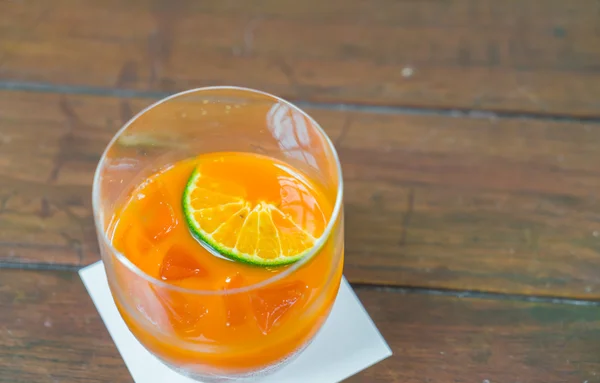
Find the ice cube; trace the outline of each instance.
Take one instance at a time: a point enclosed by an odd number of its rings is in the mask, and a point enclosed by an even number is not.
[[[283,319],[290,311],[294,307],[301,307],[308,288],[306,284],[300,281],[287,282],[258,290],[251,295],[251,303],[256,321],[261,331],[266,335],[273,329],[280,325]]]
[[[135,264],[139,265],[150,258],[159,260],[162,256],[152,239],[148,237],[143,229],[133,224],[132,226],[125,228],[116,240],[118,244],[118,250],[124,253],[125,256]],[[145,262],[146,264],[150,264],[152,262]]]
[[[153,286],[145,281],[140,280],[138,281],[134,281],[129,287],[129,298],[135,307],[149,322],[158,327],[161,328],[169,324],[168,316],[163,306],[157,297]]]
[[[207,273],[194,256],[189,249],[187,249],[183,246],[175,244],[169,249],[163,259],[160,269],[160,276],[163,281],[174,281],[197,276],[205,276]]]
[[[193,294],[187,294],[169,290],[164,288],[156,288],[156,294],[166,311],[173,330],[179,335],[183,337],[196,338],[202,336],[203,328],[200,324],[201,319],[208,314],[208,310],[200,301],[200,297]]]
[[[238,273],[231,277],[227,277],[225,281],[225,285],[223,289],[226,293],[223,298],[227,319],[226,327],[233,327],[241,325],[245,323],[248,317],[249,305],[249,298],[247,292],[228,294],[228,290],[237,289],[243,287],[244,278]]]
[[[154,189],[150,188],[145,191],[145,196],[143,199],[143,208],[141,209],[141,223],[148,237],[156,241],[160,241],[175,229],[178,224],[174,209],[168,202],[170,198],[167,190],[165,186],[159,183]]]

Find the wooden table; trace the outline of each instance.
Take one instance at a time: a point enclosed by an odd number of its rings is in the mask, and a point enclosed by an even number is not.
[[[329,0],[195,1],[143,0],[0,0],[0,382],[132,382],[127,370],[75,271],[99,259],[90,203],[91,177],[103,148],[119,127],[144,106],[174,91],[207,85],[230,84],[265,89],[298,103],[321,123],[335,142],[343,163],[346,187],[346,275],[394,351],[394,356],[348,380],[352,382],[458,382],[509,383],[600,382],[600,33],[600,3],[596,0]]]

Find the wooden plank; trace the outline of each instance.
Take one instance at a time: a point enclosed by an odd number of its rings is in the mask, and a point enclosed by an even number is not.
[[[38,383],[73,382],[99,383],[111,382],[118,383],[133,382],[113,342],[77,274],[73,272],[55,272],[8,270],[2,269],[0,273],[0,367],[0,382],[11,383]]]
[[[593,306],[535,303],[378,291],[371,289],[358,289],[358,295],[394,352],[394,356],[349,380],[353,382],[400,382],[404,383],[443,382],[525,382],[533,383],[598,381],[600,368],[600,307]],[[41,382],[132,382],[77,274],[66,272],[0,270],[0,350],[0,382],[20,383]]]
[[[99,255],[91,208],[91,185],[94,171],[102,152],[112,136],[130,115],[124,116],[129,107],[128,101],[97,98],[69,98],[58,95],[43,95],[5,92],[0,95],[0,169],[0,260],[23,262],[85,265],[97,260]],[[139,101],[136,110],[149,102]]]
[[[600,179],[597,166],[600,161],[600,130],[597,125],[512,119],[453,118],[433,116],[385,115],[310,109],[338,146],[345,177],[346,242],[346,274],[353,282],[379,284],[595,298],[600,297],[600,204],[596,191],[600,189]],[[19,92],[0,92],[0,262],[86,265],[98,259],[97,245],[91,210],[90,187],[95,166],[104,147],[123,121],[151,101]]]
[[[493,110],[600,117],[600,4],[595,0],[504,0],[396,1],[392,0],[358,1],[322,1],[262,0],[232,6],[227,2],[200,2],[192,0],[150,0],[122,1],[62,0],[49,3],[42,0],[4,2],[0,19],[0,79],[5,87],[15,86],[14,81],[38,82],[109,88],[132,88],[140,90],[172,90],[219,84],[233,84],[261,88],[290,98],[324,102]]]
[[[462,383],[475,382],[527,382],[531,383],[599,381],[600,346],[597,341],[600,336],[598,329],[598,307],[593,307],[463,298],[414,294],[385,293],[371,290],[358,290],[359,297],[394,352],[393,357],[349,380],[349,382],[392,382],[405,383],[450,382]]]
[[[346,201],[346,274],[355,282],[392,284],[517,293],[597,297],[599,293],[600,207],[595,191],[600,185],[598,175],[600,128],[591,125],[523,120],[451,119],[434,116],[382,116],[352,113],[345,116],[347,129],[337,143],[344,170]],[[324,126],[331,124],[323,119]]]

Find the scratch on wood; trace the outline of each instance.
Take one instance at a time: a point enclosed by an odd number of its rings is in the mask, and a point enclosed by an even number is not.
[[[296,86],[296,82],[294,72],[291,66],[282,58],[278,58],[274,60],[274,61],[284,75],[285,75],[289,82],[291,86]]]
[[[311,91],[307,87],[303,87],[300,83],[293,68],[288,63],[283,57],[277,57],[271,60],[277,68],[283,73],[292,89],[295,91],[297,98],[302,99],[307,99],[309,98],[307,93]]]
[[[278,58],[273,59],[273,63],[277,66],[287,79],[292,88],[295,90],[299,98],[304,97],[304,93],[297,79],[293,68],[289,65],[285,59],[281,57],[276,57]]]
[[[150,62],[150,83],[155,84],[162,75],[163,68],[168,62],[171,56],[174,37],[174,31],[178,16],[181,10],[181,1],[156,0],[153,4],[153,15],[155,20],[156,26],[155,30],[148,36],[148,55]]]
[[[248,22],[244,29],[243,40],[244,54],[250,54],[252,51],[254,43],[255,31],[257,27],[262,20],[261,16],[253,19]]]
[[[500,50],[499,45],[498,43],[494,41],[490,41],[487,46],[487,50],[488,66],[491,67],[496,67],[500,65]]]
[[[66,118],[67,128],[67,132],[60,137],[58,152],[54,159],[54,163],[48,179],[48,183],[52,183],[57,180],[61,169],[77,149],[75,143],[74,133],[77,126],[81,125],[81,121],[65,97],[63,95],[59,102],[59,109]]]
[[[338,149],[340,148],[343,141],[346,137],[350,129],[352,122],[351,116],[347,115],[343,123],[340,134],[334,143],[334,146]]]
[[[137,81],[138,78],[137,73],[137,67],[135,63],[131,61],[127,61],[122,66],[116,81],[115,86],[117,89],[123,88],[127,88],[134,85]],[[120,103],[120,114],[121,120],[123,124],[129,121],[133,116],[132,108],[127,98],[121,98]]]
[[[268,152],[263,146],[254,144],[250,144],[250,147],[258,153],[264,154],[268,154]]]
[[[38,215],[42,218],[46,218],[51,216],[51,213],[50,204],[47,198],[42,196],[40,210]]]
[[[118,88],[126,88],[131,86],[136,83],[138,79],[137,70],[137,66],[135,62],[131,61],[126,61],[122,66],[117,77],[115,85]]]
[[[133,112],[131,107],[129,103],[126,99],[122,99],[120,103],[120,114],[121,120],[123,124],[127,123],[133,116]]]
[[[69,206],[62,204],[55,204],[56,208],[63,212],[71,219],[75,221],[80,229],[81,236],[81,240],[77,240],[79,244],[78,254],[80,255],[82,261],[86,251],[99,254],[99,248],[96,236],[96,231],[92,217],[88,216],[82,217],[74,213]]]
[[[407,237],[408,229],[410,225],[414,209],[415,192],[413,188],[410,188],[408,194],[406,210],[402,220],[402,230],[400,239],[399,244],[401,246],[405,246]]]
[[[75,238],[72,238],[71,236],[64,232],[60,232],[60,234],[67,242],[68,246],[76,252],[78,258],[79,264],[83,263],[84,256],[83,251],[83,246],[80,240]]]
[[[377,190],[376,190],[371,194],[370,198],[371,202],[372,202],[374,211],[380,211],[384,210],[385,206],[385,205],[381,191]]]
[[[458,57],[458,64],[465,67],[469,67],[471,64],[471,52],[470,48],[465,41],[461,40],[459,43],[458,52],[457,51]]]
[[[14,192],[15,191],[11,192],[1,198],[0,199],[0,214],[1,214],[6,211],[6,207],[9,201],[16,193]]]

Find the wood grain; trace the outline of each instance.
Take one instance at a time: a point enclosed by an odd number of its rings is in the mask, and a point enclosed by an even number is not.
[[[177,90],[208,85],[229,84],[255,87],[291,98],[324,102],[471,109],[600,117],[600,4],[595,0],[460,0],[438,1],[350,0],[320,1],[264,0],[232,5],[227,2],[200,2],[192,0],[150,0],[122,1],[62,0],[49,3],[41,0],[3,2],[0,18],[0,78],[4,87],[17,87],[23,82],[145,90]]]
[[[499,120],[413,116],[381,116],[361,114],[346,114],[346,134],[337,143],[344,171],[346,196],[346,273],[353,281],[517,293],[597,297],[599,288],[600,206],[595,192],[600,186],[597,167],[600,137],[598,126],[521,120]],[[325,126],[334,126],[318,114]]]
[[[596,191],[600,189],[600,130],[598,125],[511,119],[457,118],[434,116],[385,115],[309,109],[336,143],[344,169],[346,226],[346,274],[352,282],[591,298],[600,297],[600,203]],[[99,259],[90,203],[92,176],[103,148],[125,119],[151,101],[98,97],[16,92],[0,92],[0,262],[85,265]]]
[[[94,171],[102,152],[110,139],[122,124],[132,116],[122,116],[124,108],[130,108],[127,100],[108,100],[100,98],[70,98],[59,95],[3,92],[0,96],[0,195],[0,259],[9,261],[85,265],[97,260],[99,256],[91,209],[91,185]],[[138,107],[147,102],[138,102]]]
[[[404,294],[358,289],[357,294],[394,352],[394,356],[347,381],[352,382],[366,382],[431,383],[444,382],[468,383],[473,382],[517,382],[540,383],[557,382],[590,383],[600,381],[599,363],[600,359],[598,307],[592,307],[436,296],[413,294]]]
[[[118,383],[133,382],[91,300],[77,274],[73,272],[56,272],[8,270],[0,270],[0,364],[0,382],[11,383],[29,383],[34,382],[45,383],[68,382],[102,383],[111,382]]]
[[[509,382],[525,381],[529,383],[566,382],[597,382],[600,375],[600,307],[477,299],[402,293],[358,288],[358,295],[393,350],[394,356],[352,378],[350,382],[422,383],[429,382]],[[0,270],[0,371],[0,382],[14,383],[95,382],[132,382],[129,374],[76,273],[67,272]]]

